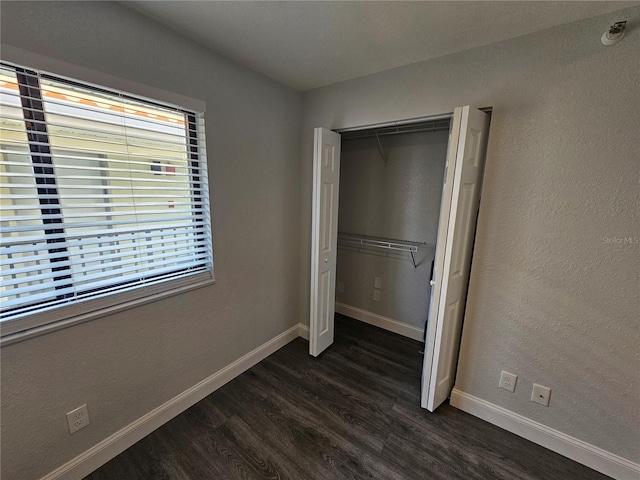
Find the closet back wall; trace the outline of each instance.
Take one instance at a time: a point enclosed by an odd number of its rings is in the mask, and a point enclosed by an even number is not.
[[[429,280],[436,239],[449,131],[381,136],[380,140],[387,160],[386,166],[374,137],[342,141],[339,220],[339,232],[422,242],[428,243],[414,255],[418,266],[415,270],[409,253],[375,249],[355,249],[349,246],[338,248],[337,272],[338,282],[344,284],[344,292],[337,291],[335,301],[423,329],[427,317],[430,289]],[[380,301],[373,301],[374,277],[381,277]]]

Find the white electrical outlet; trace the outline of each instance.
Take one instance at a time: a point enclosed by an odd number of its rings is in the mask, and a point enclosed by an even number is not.
[[[380,301],[380,290],[375,290],[374,288],[373,295],[373,300],[376,301]]]
[[[344,293],[345,291],[345,286],[344,282],[340,282],[342,281],[338,282],[338,292],[340,293]]]
[[[502,371],[500,378],[499,387],[510,392],[514,392],[515,390],[517,380],[518,376],[505,371]]]
[[[549,407],[551,389],[547,387],[534,383],[533,386],[531,398],[531,401]]]
[[[374,282],[374,288],[379,289],[381,289],[382,282],[382,278],[380,277],[375,277]]]
[[[72,434],[77,431],[85,427],[90,424],[87,406],[86,404],[71,411],[66,414],[67,419],[69,428],[69,433]]]

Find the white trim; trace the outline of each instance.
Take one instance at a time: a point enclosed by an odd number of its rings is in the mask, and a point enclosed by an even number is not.
[[[335,307],[336,312],[392,332],[418,341],[423,342],[424,336],[424,331],[414,326],[395,320],[352,306],[336,302]]]
[[[455,407],[515,434],[604,474],[619,480],[628,480],[634,478],[640,478],[640,465],[542,424],[486,401],[458,390],[454,388],[451,394],[450,404]]]
[[[300,331],[298,323],[281,334],[272,339],[195,385],[165,403],[154,409],[73,459],[41,478],[41,480],[68,480],[82,478],[89,474],[179,414],[238,376],[297,337]]]
[[[60,60],[45,56],[3,43],[1,55],[2,60],[18,64],[73,79],[119,90],[157,101],[167,102],[195,112],[201,113],[206,111],[206,105],[204,101],[136,82],[128,79],[121,78],[105,73],[96,71]]]
[[[309,326],[299,323],[298,326],[298,336],[308,341],[309,339],[310,331]]]

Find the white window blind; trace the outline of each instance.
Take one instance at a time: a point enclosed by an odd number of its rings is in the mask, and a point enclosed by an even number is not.
[[[1,279],[0,319],[3,335],[212,278],[212,256],[203,119],[201,115],[178,108],[8,64],[0,65],[0,226],[1,232],[0,255]]]

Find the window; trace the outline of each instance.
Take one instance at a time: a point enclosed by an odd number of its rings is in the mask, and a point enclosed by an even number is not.
[[[104,88],[92,86],[6,63],[0,64],[0,267],[0,321],[4,335],[210,280],[213,270],[203,120],[200,114]]]

